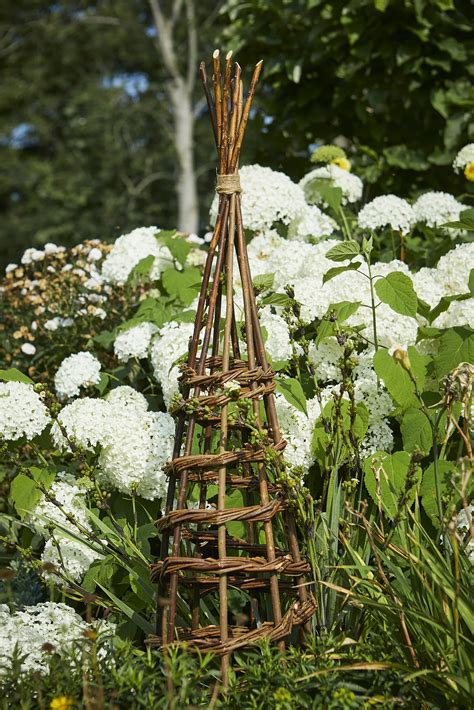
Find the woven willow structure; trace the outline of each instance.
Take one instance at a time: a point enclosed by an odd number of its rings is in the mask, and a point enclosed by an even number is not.
[[[178,405],[174,455],[167,467],[169,482],[166,512],[156,525],[162,533],[162,559],[152,567],[152,580],[159,585],[157,636],[148,640],[153,645],[165,646],[176,641],[186,641],[196,647],[221,655],[225,680],[229,653],[265,637],[282,645],[295,626],[306,624],[315,609],[307,589],[304,576],[310,567],[300,556],[294,522],[277,475],[285,443],[280,434],[274,400],[274,374],[266,357],[250,271],[242,221],[241,192],[238,174],[239,155],[262,63],[256,65],[244,104],[240,65],[232,63],[232,54],[228,52],[222,77],[219,50],[213,53],[213,96],[209,85],[205,65],[201,63],[200,72],[211,118],[218,154],[217,188],[219,208],[205,267],[188,359],[181,376],[182,399]],[[229,590],[238,590],[244,596],[247,624],[233,624],[229,608]],[[202,626],[201,604],[205,601],[207,609],[218,610],[219,625]],[[191,608],[192,628],[178,628],[183,603]],[[241,490],[241,506],[230,505],[229,498],[237,490]],[[234,301],[234,284],[238,280],[241,293],[238,310]],[[240,535],[232,534],[236,522],[240,522]],[[192,492],[199,505],[189,503]]]

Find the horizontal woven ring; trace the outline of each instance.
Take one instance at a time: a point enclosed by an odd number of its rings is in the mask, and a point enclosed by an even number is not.
[[[226,485],[230,487],[245,489],[250,491],[258,489],[259,485],[258,479],[254,477],[247,477],[228,474],[226,477]],[[191,482],[198,482],[202,483],[214,481],[217,481],[219,474],[217,470],[213,471],[190,473],[188,475],[188,480]],[[280,485],[267,482],[268,491],[274,494],[281,493],[283,488]]]
[[[230,508],[222,510],[196,509],[180,509],[172,511],[157,521],[156,526],[159,531],[169,528],[182,523],[202,523],[212,525],[217,525],[239,520],[244,520],[252,522],[263,521],[268,521],[275,515],[286,507],[285,502],[279,499],[275,499],[264,505],[258,505],[246,507]]]
[[[260,366],[249,370],[247,363],[229,369],[227,372],[218,371],[207,374],[198,375],[194,369],[187,367],[183,367],[180,381],[192,387],[197,386],[204,389],[211,387],[223,386],[227,382],[234,381],[243,386],[264,381],[272,381],[276,373],[270,368],[264,369]]]
[[[295,563],[290,555],[278,557],[271,562],[261,557],[248,558],[242,557],[205,558],[191,557],[168,557],[161,563],[152,566],[152,574],[157,567],[161,568],[161,576],[165,576],[176,572],[188,570],[203,573],[214,573],[221,575],[231,573],[235,575],[272,573],[279,573],[291,576],[300,576],[310,571],[309,563],[303,561]]]
[[[230,575],[227,578],[227,585],[235,587],[239,589],[254,590],[262,590],[266,591],[270,588],[271,577],[264,578],[246,577],[234,577]],[[197,586],[201,587],[200,593],[204,595],[219,586],[219,577],[192,575],[180,577],[180,585],[191,587]],[[295,591],[295,584],[288,582],[279,580],[279,589],[286,591]]]
[[[212,409],[216,407],[221,407],[234,400],[246,398],[255,399],[274,392],[277,384],[273,381],[266,383],[262,383],[258,385],[253,389],[246,388],[242,388],[233,395],[224,391],[217,394],[202,395],[180,400],[179,404],[173,409],[173,415],[185,410],[191,403],[199,417],[200,408],[208,407]]]
[[[245,627],[229,627],[229,640],[221,642],[220,637],[221,631],[219,626],[210,626],[192,631],[188,630],[178,630],[179,639],[176,643],[185,642],[191,647],[197,650],[211,651],[218,655],[225,655],[255,643],[265,638],[271,641],[278,641],[290,635],[293,627],[305,624],[314,613],[316,606],[314,599],[310,598],[303,603],[297,602],[286,612],[280,623],[276,625],[271,622],[265,622],[257,629],[250,631]],[[152,636],[147,639],[147,644],[154,646],[162,646],[160,637]]]
[[[247,463],[260,462],[265,460],[265,449],[248,449],[228,451],[218,454],[201,454],[177,457],[165,465],[165,474],[177,474],[186,469],[221,467],[236,463]],[[280,442],[271,444],[271,448],[276,452],[282,451],[286,445],[285,441],[281,440]]]
[[[206,548],[218,546],[218,532],[215,530],[200,531],[185,529],[182,532],[182,538],[201,545]],[[258,543],[252,543],[240,538],[227,534],[226,537],[226,548],[244,550],[257,556],[261,554],[265,555],[267,550],[267,545]],[[287,550],[276,547],[275,554],[283,556],[289,554]]]

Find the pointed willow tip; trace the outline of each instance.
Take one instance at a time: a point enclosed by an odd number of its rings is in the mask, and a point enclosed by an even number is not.
[[[213,58],[216,59],[219,57],[220,53],[219,49],[215,49],[213,53]]]
[[[233,53],[232,49],[231,51],[230,49],[226,55],[226,61],[229,61],[232,57]]]

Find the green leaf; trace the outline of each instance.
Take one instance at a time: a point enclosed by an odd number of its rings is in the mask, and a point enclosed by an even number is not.
[[[0,380],[7,382],[9,381],[20,382],[27,384],[34,384],[33,380],[31,379],[16,368],[10,368],[5,370],[0,370]]]
[[[423,507],[425,511],[436,524],[439,520],[438,507],[436,490],[435,469],[434,463],[431,463],[425,471],[424,470],[420,492]],[[455,462],[443,460],[438,460],[439,489],[441,497],[456,490],[452,480],[457,471],[457,467]]]
[[[300,382],[294,378],[278,379],[276,385],[277,391],[281,392],[287,401],[300,411],[307,415],[306,398]]]
[[[453,369],[462,362],[474,362],[474,332],[468,328],[451,328],[443,333],[438,340],[439,345],[437,354],[433,358],[433,364],[438,380],[445,376]]]
[[[468,288],[471,295],[474,295],[474,268],[470,270],[468,282]]]
[[[439,315],[447,310],[452,302],[466,300],[472,297],[472,293],[463,294],[448,296],[443,296],[435,307],[432,308],[426,316],[429,323],[432,323]]]
[[[356,406],[356,414],[354,422],[351,422],[351,406],[349,400],[343,399],[339,403],[340,413],[336,414],[335,403],[332,399],[327,403],[317,421],[313,432],[312,443],[312,449],[317,459],[324,467],[329,466],[326,453],[331,444],[333,451],[338,451],[338,464],[342,464],[347,455],[347,448],[345,440],[341,436],[341,430],[348,434],[349,432],[355,441],[361,441],[367,432],[369,417],[368,410],[362,402]],[[333,440],[333,434],[328,432],[326,424],[328,421],[333,423],[329,430],[334,429],[336,415],[339,420],[336,430],[336,441]]]
[[[323,284],[324,284],[340,274],[349,271],[357,270],[361,266],[361,262],[356,261],[343,266],[338,267],[334,267],[330,269],[324,274],[323,279]]]
[[[42,497],[43,494],[36,483],[42,483],[46,489],[49,489],[56,476],[56,472],[34,467],[29,469],[33,479],[20,472],[13,480],[10,489],[10,498],[20,518],[23,519],[27,514],[32,512]]]
[[[429,169],[429,164],[422,150],[411,149],[403,144],[388,147],[383,150],[383,153],[389,165],[395,167],[408,170],[423,171]]]
[[[260,293],[271,289],[273,285],[275,276],[273,272],[268,274],[262,274],[255,276],[252,280],[255,290]]]
[[[273,293],[266,296],[259,301],[262,306],[269,305],[284,307],[288,306],[292,302],[290,297],[286,294],[277,293]]]
[[[411,407],[405,411],[401,424],[401,430],[403,442],[403,447],[406,451],[411,452],[418,450],[424,453],[428,454],[432,446],[432,431],[430,421],[424,413],[419,409]]]
[[[337,213],[341,205],[343,194],[342,188],[329,184],[329,181],[322,181],[318,186],[318,190],[322,198],[333,211]]]
[[[388,391],[392,397],[404,410],[413,407],[417,408],[420,404],[416,394],[415,386],[409,374],[394,358],[390,356],[386,350],[379,349],[374,356],[374,368],[378,376],[384,383]],[[419,391],[423,392],[427,359],[421,356],[413,346],[409,346],[407,350],[411,365],[413,376],[417,384]]]
[[[388,304],[395,312],[408,316],[415,317],[417,312],[417,297],[411,279],[406,275],[400,272],[391,272],[386,276],[376,281],[375,286],[376,293],[382,302]]]
[[[168,230],[161,230],[156,236],[157,240],[165,244],[171,253],[174,259],[184,268],[187,257],[192,247],[181,234],[180,236],[176,231]]]
[[[154,628],[152,624],[127,604],[120,599],[110,590],[103,586],[98,581],[97,584],[114,603],[116,607],[137,625],[147,635],[154,634]]]
[[[126,281],[126,284],[132,287],[149,282],[150,278],[150,274],[154,263],[155,258],[153,255],[149,255],[139,261],[132,269]]]
[[[107,388],[109,383],[110,378],[108,377],[110,376],[105,373],[101,373],[99,383],[96,384],[95,387],[98,391],[101,396],[103,395]]]
[[[400,451],[391,455],[382,451],[374,454],[367,459],[364,464],[364,482],[368,492],[376,505],[381,507],[385,514],[392,520],[397,514],[397,505],[400,495],[404,489],[411,458],[409,453],[405,451]],[[416,480],[421,480],[421,470],[417,467]],[[414,486],[410,494],[410,499],[414,498],[416,488]]]
[[[341,302],[330,305],[318,328],[316,340],[317,345],[326,338],[334,335],[335,331],[334,327],[335,323],[342,323],[357,311],[362,302],[358,301],[350,302],[346,301]]]
[[[385,11],[389,4],[390,0],[374,0],[374,5],[376,9],[377,10],[381,12]]]
[[[348,259],[352,259],[360,254],[360,248],[358,243],[354,240],[349,240],[340,243],[331,248],[326,254],[326,258],[335,261],[344,261]]]
[[[162,280],[163,286],[169,295],[177,298],[186,306],[190,305],[195,298],[199,291],[201,280],[201,273],[198,268],[192,267],[180,272],[172,268],[164,271],[162,275]]]
[[[465,230],[466,231],[474,231],[474,208],[468,208],[470,209],[463,210],[460,214],[459,220],[457,221],[449,222],[442,225],[443,227],[447,227]]]

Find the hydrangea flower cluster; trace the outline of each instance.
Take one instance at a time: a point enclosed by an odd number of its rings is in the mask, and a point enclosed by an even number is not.
[[[152,344],[150,358],[155,377],[161,386],[166,405],[167,407],[173,395],[177,393],[179,389],[178,385],[179,369],[176,361],[187,354],[188,350],[189,340],[193,333],[193,324],[189,323],[179,323],[172,321],[163,326],[155,337]]]
[[[404,234],[409,232],[416,222],[416,215],[412,207],[407,201],[392,194],[380,196],[375,198],[364,206],[358,214],[358,226],[363,229],[376,230],[391,227],[394,231],[398,231]]]
[[[89,546],[77,540],[62,536],[56,536],[47,540],[41,557],[46,569],[51,565],[57,570],[65,575],[67,579],[79,583],[83,580],[85,574],[93,562],[104,557]],[[64,586],[67,582],[62,577],[49,570],[43,573],[60,586]]]
[[[256,164],[241,167],[239,171],[242,188],[242,209],[243,219],[246,229],[256,232],[260,232],[270,228],[279,221],[288,226],[305,209],[306,203],[303,190],[283,173]],[[217,194],[211,206],[210,218],[212,223],[217,219],[218,199]]]
[[[148,354],[150,344],[153,336],[159,329],[151,322],[144,322],[119,333],[114,342],[114,351],[119,361],[126,362],[132,358],[145,358]]]
[[[38,531],[45,537],[49,537],[49,529],[51,525],[68,530],[72,528],[72,524],[68,519],[68,515],[73,517],[79,527],[89,530],[91,529],[87,512],[84,491],[78,485],[74,476],[63,471],[58,474],[56,479],[51,486],[49,493],[56,501],[57,505],[43,496],[35,507],[34,511],[31,515],[31,520]]]
[[[163,412],[148,412],[148,404],[144,396],[128,387],[120,387],[111,392],[107,400],[102,400],[87,398],[77,400],[63,408],[58,419],[68,435],[80,446],[90,450],[100,447],[99,465],[103,481],[107,486],[129,495],[135,494],[151,500],[162,497],[166,490],[166,479],[162,468],[171,457],[174,438],[174,421],[171,416]],[[55,427],[53,434],[58,445],[67,446],[59,427]]]
[[[307,174],[300,180],[299,185],[304,191],[306,199],[309,203],[324,204],[324,201],[318,189],[318,181],[324,180],[328,182],[330,186],[342,189],[342,204],[353,203],[361,200],[363,189],[363,183],[361,179],[347,170],[340,167],[336,164],[328,164],[328,165],[314,169]]]
[[[308,205],[290,224],[288,232],[288,239],[300,241],[317,241],[332,234],[335,230],[337,226],[335,222],[315,205]]]
[[[312,435],[315,421],[320,415],[319,401],[315,398],[306,401],[307,414],[299,410],[286,400],[282,394],[277,393],[275,400],[277,413],[282,434],[287,443],[282,456],[291,467],[302,467],[307,470],[314,462],[314,455],[312,451]]]
[[[25,437],[29,440],[40,434],[50,422],[49,413],[40,396],[34,390],[32,385],[20,382],[0,382],[0,436],[7,440],[16,440]]]
[[[84,640],[84,633],[91,628],[70,606],[62,603],[47,602],[26,607],[22,610],[11,613],[7,605],[0,605],[0,625],[2,632],[0,639],[0,673],[7,674],[12,662],[15,650],[22,659],[21,666],[21,673],[36,672],[43,675],[48,673],[48,658],[51,651],[63,657],[70,654],[77,643]],[[102,620],[99,624],[99,632],[110,634],[113,630],[113,626]]]
[[[69,356],[63,360],[55,376],[55,389],[60,399],[66,399],[78,396],[82,387],[88,387],[99,383],[100,379],[101,364],[96,357],[89,352],[80,352]]]
[[[426,223],[427,227],[441,227],[447,222],[458,221],[461,211],[465,209],[465,206],[448,193],[439,191],[432,191],[423,194],[414,202],[413,207],[418,222]]]
[[[108,282],[115,284],[124,284],[135,266],[143,259],[149,256],[155,256],[151,272],[152,279],[158,279],[163,271],[172,266],[173,262],[172,256],[168,248],[164,245],[159,243],[156,237],[160,230],[156,227],[140,227],[127,234],[120,236],[115,242],[102,267],[102,277]]]

